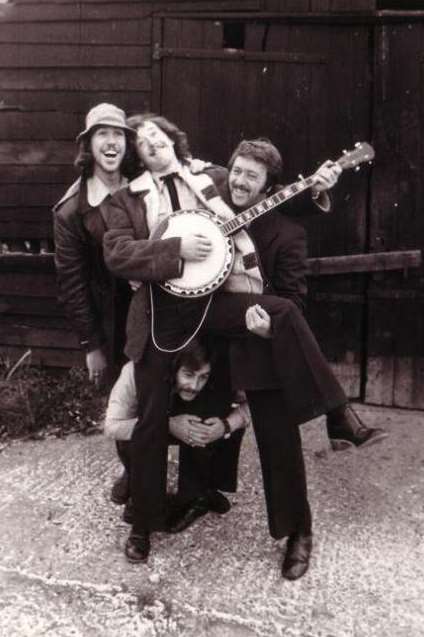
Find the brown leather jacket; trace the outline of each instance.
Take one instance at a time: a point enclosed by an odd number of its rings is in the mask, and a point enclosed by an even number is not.
[[[144,198],[147,193],[139,188],[137,178],[125,188],[117,192],[102,205],[102,212],[108,229],[103,238],[105,263],[115,276],[121,277],[129,281],[144,282],[133,294],[127,319],[127,341],[124,353],[132,360],[138,361],[142,356],[150,334],[150,302],[146,283],[155,282],[177,277],[181,273],[182,262],[180,256],[180,237],[161,240],[150,240]]]
[[[130,292],[128,284],[124,281],[116,282],[104,264],[102,243],[105,227],[99,206],[93,207],[88,204],[85,181],[77,180],[53,209],[54,219],[55,261],[60,299],[73,328],[79,337],[81,347],[88,352],[102,347],[111,363],[123,346],[125,321]],[[119,306],[119,314],[115,312]]]

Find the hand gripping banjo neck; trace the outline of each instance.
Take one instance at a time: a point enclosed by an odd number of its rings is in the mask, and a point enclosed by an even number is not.
[[[230,236],[255,219],[299,194],[304,191],[312,187],[315,183],[315,177],[312,175],[287,186],[244,211],[238,214],[232,219],[226,222],[221,226],[221,230],[225,236]],[[371,146],[366,143],[358,143],[354,150],[345,153],[337,160],[334,163],[338,164],[342,169],[355,168],[365,161],[371,161],[375,155]]]

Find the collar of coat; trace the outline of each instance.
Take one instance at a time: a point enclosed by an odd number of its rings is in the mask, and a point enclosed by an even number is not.
[[[137,177],[130,182],[128,187],[130,192],[135,195],[140,194],[143,192],[147,192],[151,190],[154,184],[153,179],[149,171],[144,171],[141,175]]]
[[[113,194],[105,183],[100,178],[94,175],[85,181],[86,188],[86,207],[84,204],[79,213],[84,214],[90,208],[98,207],[109,195]],[[80,176],[68,189],[59,202],[55,205],[55,209],[59,208],[64,203],[71,198],[79,193],[84,183]],[[128,180],[122,177],[120,189],[128,184]]]
[[[210,210],[220,217],[224,221],[228,220],[234,217],[234,213],[221,197],[211,177],[204,172],[193,174],[188,166],[179,164],[178,172],[174,170],[185,184],[190,188],[205,208]],[[151,173],[147,170],[130,182],[129,189],[132,194],[138,195],[157,192],[157,190],[154,179]]]

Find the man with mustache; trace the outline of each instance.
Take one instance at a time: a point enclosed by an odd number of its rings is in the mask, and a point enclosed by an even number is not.
[[[307,241],[305,229],[295,218],[305,211],[305,201],[296,198],[287,201],[280,209],[275,209],[254,220],[249,227],[249,233],[253,237],[260,258],[262,269],[268,283],[268,292],[292,300],[303,312],[306,302],[307,287],[306,278]],[[228,174],[224,176],[224,183],[218,186],[237,214],[284,188],[277,181],[282,171],[282,158],[276,147],[268,139],[260,138],[252,140],[243,140],[234,151],[228,164]],[[366,447],[387,437],[387,433],[379,428],[369,428],[356,417],[350,417],[344,420],[333,419],[330,413],[327,417],[327,432],[334,449],[342,449],[349,446]],[[332,171],[336,170],[332,162],[326,162],[319,171],[319,178],[329,189],[333,180]],[[330,210],[330,202],[325,191],[315,199],[319,207],[306,207],[306,211],[312,214],[320,209],[326,213]],[[263,327],[264,315],[251,309],[249,313],[250,325]]]
[[[167,531],[176,533],[183,530],[197,519],[211,511],[222,515],[230,510],[230,502],[221,492],[235,492],[237,487],[238,460],[244,429],[249,423],[249,414],[245,402],[234,403],[225,351],[204,339],[196,338],[175,357],[169,419],[170,438],[169,444],[179,444],[178,492],[172,500],[172,512],[167,521]],[[134,374],[134,364],[131,360],[124,367],[110,394],[104,425],[104,434],[115,440],[130,440],[137,418],[137,393]],[[123,518],[128,524],[133,522],[132,504],[130,499],[124,508]],[[126,466],[128,476],[132,472],[129,461]]]
[[[212,246],[208,237],[196,232],[182,236],[154,240],[151,236],[158,224],[174,209],[208,207],[218,214],[231,215],[216,186],[223,183],[221,169],[211,169],[209,180],[203,176],[196,181],[187,177],[184,162],[188,150],[186,136],[163,117],[148,115],[128,122],[137,132],[137,147],[140,159],[148,170],[109,200],[105,213],[109,230],[104,237],[105,261],[115,274],[141,283],[132,300],[128,321],[126,354],[135,362],[136,385],[139,392],[139,418],[131,440],[131,493],[134,500],[135,520],[125,548],[127,558],[133,561],[145,561],[150,553],[150,532],[163,528],[166,511],[167,409],[170,391],[170,371],[175,350],[185,345],[200,326],[209,333],[227,336],[233,343],[231,364],[234,388],[246,390],[261,461],[270,533],[274,539],[289,538],[282,569],[283,578],[296,579],[304,574],[308,567],[312,544],[311,518],[306,489],[306,480],[298,425],[322,414],[331,412],[333,418],[343,424],[351,413],[348,401],[297,306],[291,300],[271,295],[236,291],[237,285],[217,291],[212,300],[177,299],[154,287],[151,305],[148,284],[180,277],[186,263],[201,262],[210,254]],[[250,239],[243,236],[239,243],[242,256],[237,263],[237,275],[247,278],[253,289],[261,275],[255,253],[243,253]],[[258,305],[262,306],[271,320],[271,338],[263,338],[247,330],[248,309]],[[312,197],[318,197],[336,181],[337,174],[329,168],[323,179],[317,171]]]

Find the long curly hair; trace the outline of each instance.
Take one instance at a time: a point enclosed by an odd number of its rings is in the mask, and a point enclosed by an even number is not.
[[[78,143],[78,148],[76,157],[73,164],[80,169],[83,179],[87,179],[93,175],[95,162],[91,149],[91,141],[93,134],[102,126],[94,126],[87,134],[82,137]],[[133,135],[124,130],[126,141],[126,150],[120,167],[120,171],[123,176],[130,180],[137,176],[141,172],[140,163],[134,144]]]
[[[186,133],[177,127],[178,126],[162,115],[147,112],[147,113],[136,114],[127,118],[127,125],[132,128],[137,130],[148,122],[152,122],[166,134],[174,143],[175,153],[180,162],[185,163],[191,156],[187,135]]]

